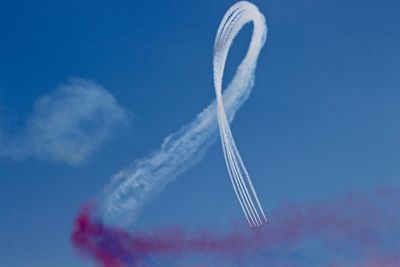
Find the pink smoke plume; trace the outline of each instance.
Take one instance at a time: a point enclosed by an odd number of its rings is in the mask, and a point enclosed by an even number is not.
[[[234,266],[275,266],[286,267],[290,266],[361,267],[391,267],[400,266],[400,233],[400,190],[387,188],[376,190],[372,194],[348,193],[322,203],[305,203],[289,204],[278,209],[270,215],[270,224],[259,229],[236,228],[227,233],[217,233],[212,231],[190,232],[180,227],[167,227],[148,232],[140,231],[131,233],[122,229],[118,229],[107,226],[93,216],[92,206],[86,205],[76,219],[71,237],[73,244],[83,256],[90,257],[95,260],[98,266],[108,267],[141,266],[167,266],[167,264],[155,264],[151,258],[174,258],[176,262],[192,254],[213,258],[198,266],[208,266],[212,261],[227,263]]]

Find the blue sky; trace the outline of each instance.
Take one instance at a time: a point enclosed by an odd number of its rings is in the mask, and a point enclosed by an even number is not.
[[[72,221],[81,203],[96,195],[116,172],[158,148],[165,137],[187,123],[214,99],[212,76],[212,54],[215,35],[222,16],[235,1],[205,1],[127,1],[34,1],[1,2],[0,7],[0,141],[0,235],[3,241],[0,245],[0,265],[9,267],[32,266],[91,266],[91,262],[83,262],[76,256],[69,242]],[[259,58],[254,90],[250,98],[237,115],[232,125],[236,142],[252,176],[262,203],[267,212],[287,202],[318,201],[352,188],[368,191],[380,185],[399,185],[400,165],[400,96],[398,71],[400,67],[399,3],[395,1],[288,1],[267,0],[254,2],[265,15],[269,27],[268,38]],[[193,229],[215,225],[225,225],[242,215],[230,185],[220,145],[215,143],[202,162],[181,176],[144,208],[136,224],[143,229],[178,223]],[[90,113],[89,120],[105,116],[99,123],[86,125],[84,131],[72,131],[74,138],[61,147],[62,153],[55,153],[48,136],[54,137],[55,124],[36,125],[50,114],[62,114],[55,121],[68,121],[65,110],[74,110],[79,117]],[[246,27],[240,34],[230,53],[225,78],[229,80],[247,48],[252,27]],[[94,89],[77,102],[73,90],[65,92],[62,88],[74,85],[73,78],[89,80]],[[45,136],[38,139],[32,137],[38,131]],[[83,127],[73,122],[66,128]],[[87,130],[93,138],[83,139]],[[68,155],[83,155],[72,160]],[[44,99],[50,99],[51,104],[43,104]],[[10,153],[10,147],[19,149]]]

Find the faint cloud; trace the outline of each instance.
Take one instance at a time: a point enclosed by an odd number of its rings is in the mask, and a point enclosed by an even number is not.
[[[0,155],[15,159],[21,159],[29,157],[64,162],[73,165],[81,163],[106,139],[110,136],[113,130],[126,122],[127,112],[120,106],[112,95],[108,91],[98,84],[90,80],[78,79],[72,79],[69,83],[59,87],[53,92],[48,95],[40,97],[35,104],[32,114],[26,124],[25,130],[18,136],[7,137],[0,129]]]

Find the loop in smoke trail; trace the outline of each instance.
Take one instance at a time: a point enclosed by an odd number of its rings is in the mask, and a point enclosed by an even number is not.
[[[221,141],[225,159],[234,190],[246,217],[251,227],[262,226],[267,220],[248,173],[238,151],[230,129],[228,120],[225,112],[224,103],[222,97],[222,84],[224,69],[229,49],[234,39],[243,26],[252,20],[254,28],[251,42],[247,54],[239,68],[242,67],[243,63],[247,66],[254,66],[261,48],[265,40],[266,27],[263,15],[258,11],[257,7],[247,2],[239,2],[230,8],[225,15],[218,30],[214,50],[214,83],[217,100],[217,110]]]
[[[231,7],[224,17],[218,30],[214,50],[214,81],[217,98],[190,123],[183,127],[177,132],[172,134],[165,139],[160,149],[150,156],[135,162],[132,166],[125,169],[116,174],[99,199],[100,216],[108,223],[126,225],[132,223],[139,209],[150,197],[159,192],[179,175],[197,163],[204,155],[210,144],[216,139],[219,125],[222,144],[227,165],[234,189],[250,226],[261,226],[266,219],[246,169],[235,145],[229,125],[236,112],[249,96],[254,83],[254,73],[259,53],[265,41],[267,29],[263,15],[259,11],[256,6],[248,2],[241,1]],[[246,55],[240,64],[234,77],[222,95],[222,78],[228,51],[235,37],[246,23],[253,22],[254,27],[251,42]]]

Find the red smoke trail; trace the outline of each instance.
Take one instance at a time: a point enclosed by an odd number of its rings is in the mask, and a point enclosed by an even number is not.
[[[137,266],[146,266],[146,259],[153,257],[174,256],[182,259],[186,255],[194,253],[228,259],[241,258],[250,263],[246,266],[310,266],[306,260],[311,260],[313,266],[345,267],[349,266],[366,267],[389,267],[400,266],[400,258],[394,255],[400,254],[400,190],[390,189],[381,189],[372,194],[362,194],[350,193],[325,203],[292,204],[278,209],[270,216],[271,223],[260,229],[250,230],[245,228],[241,230],[237,229],[224,234],[205,231],[194,233],[187,232],[178,227],[168,227],[149,232],[138,232],[130,233],[121,229],[112,228],[104,225],[92,216],[90,207],[85,207],[76,219],[72,236],[72,241],[82,254],[94,258],[99,266],[110,267]],[[316,241],[322,249],[321,255],[298,258],[297,254],[310,254],[308,244]]]

